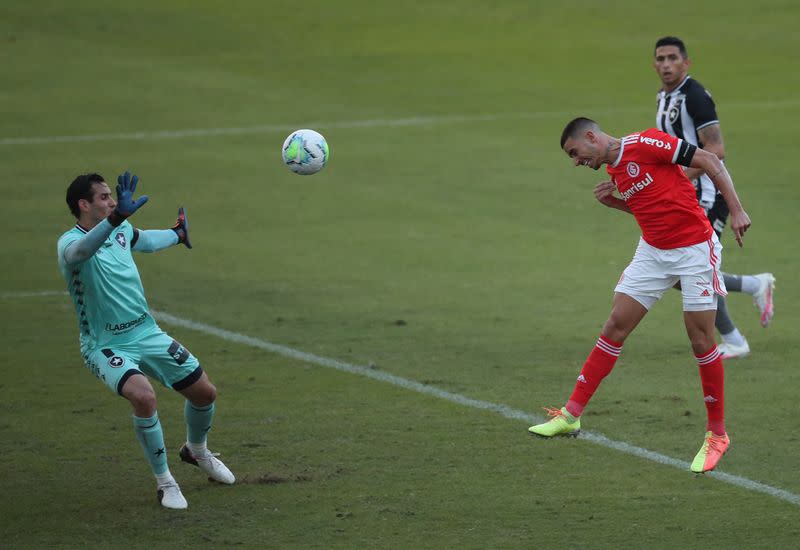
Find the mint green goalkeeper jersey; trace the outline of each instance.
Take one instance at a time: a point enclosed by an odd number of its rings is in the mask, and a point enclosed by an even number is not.
[[[73,302],[78,319],[80,335],[81,350],[108,347],[113,344],[131,342],[157,327],[148,307],[139,273],[132,256],[131,248],[134,237],[134,229],[128,221],[113,229],[109,236],[92,256],[80,263],[68,264],[63,253],[70,244],[84,237],[88,231],[77,225],[59,237],[57,248],[59,267]]]

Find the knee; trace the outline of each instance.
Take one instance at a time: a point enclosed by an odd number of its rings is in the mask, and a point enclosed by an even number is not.
[[[217,396],[217,390],[215,386],[209,382],[206,394],[206,399],[208,403],[206,404],[210,404],[212,403],[216,400]]]
[[[630,333],[630,329],[625,325],[619,322],[619,321],[613,314],[606,322],[602,331],[603,336],[615,342],[622,343]]]
[[[125,393],[124,396],[129,400],[133,407],[136,415],[142,417],[148,417],[154,415],[157,409],[157,400],[153,388],[148,385],[147,387],[140,387]]]
[[[709,320],[709,322],[702,326],[694,326],[690,329],[687,332],[692,348],[696,356],[699,356],[706,353],[715,345],[713,321]]]
[[[191,401],[194,404],[200,406],[205,406],[209,405],[215,401],[217,397],[217,391],[215,386],[209,381],[208,381],[201,387],[196,389],[192,396]]]
[[[690,336],[690,340],[693,351],[696,356],[701,356],[707,352],[716,344],[712,334],[698,333]]]

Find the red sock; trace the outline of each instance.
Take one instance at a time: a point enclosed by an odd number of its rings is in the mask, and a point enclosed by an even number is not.
[[[724,368],[720,353],[715,344],[708,352],[696,357],[698,362],[701,381],[708,418],[707,430],[716,435],[726,434],[724,416]]]
[[[572,394],[565,407],[569,413],[576,417],[580,416],[584,408],[589,401],[601,382],[612,370],[621,352],[622,344],[613,341],[601,335],[583,366]]]

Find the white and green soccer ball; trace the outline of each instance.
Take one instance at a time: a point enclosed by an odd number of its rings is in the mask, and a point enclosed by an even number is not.
[[[285,165],[295,173],[303,175],[312,175],[321,170],[327,163],[330,154],[328,145],[324,137],[316,131],[308,129],[300,129],[291,133],[284,142],[282,149],[282,158]]]

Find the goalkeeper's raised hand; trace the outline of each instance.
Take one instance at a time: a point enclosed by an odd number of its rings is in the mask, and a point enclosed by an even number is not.
[[[109,217],[109,222],[115,227],[119,225],[126,219],[133,214],[148,201],[148,196],[142,196],[135,200],[133,196],[135,192],[138,181],[138,176],[132,175],[127,171],[118,177],[118,183],[116,187],[117,195],[117,206]]]
[[[184,244],[187,248],[191,249],[192,245],[189,238],[189,229],[188,220],[186,216],[185,210],[183,207],[179,207],[177,220],[175,225],[171,228],[177,235],[180,243]]]

